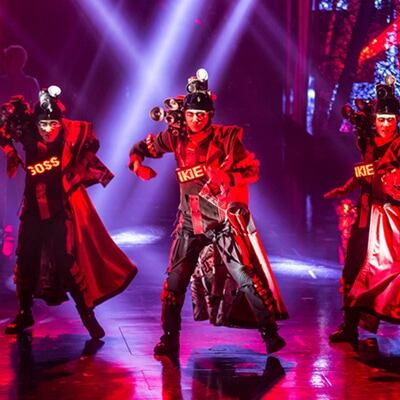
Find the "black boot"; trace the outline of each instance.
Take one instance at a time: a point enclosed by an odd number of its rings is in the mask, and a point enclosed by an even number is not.
[[[6,326],[5,330],[5,334],[15,334],[20,333],[34,324],[34,320],[32,315],[33,297],[33,293],[31,289],[23,288],[17,283],[17,297],[19,305],[19,310],[15,318],[11,323]]]
[[[88,307],[86,304],[82,293],[76,284],[72,282],[69,289],[70,294],[74,300],[79,314],[82,322],[85,327],[88,331],[92,339],[99,339],[105,337],[105,331],[96,319],[93,309]]]
[[[154,350],[154,354],[157,355],[173,355],[179,353],[180,344],[179,343],[179,332],[165,332],[160,338],[160,342],[155,345]]]
[[[105,336],[105,332],[101,325],[99,323],[96,318],[93,310],[87,307],[77,306],[76,305],[77,309],[81,318],[81,320],[85,327],[88,331],[92,339],[99,339],[104,337]]]
[[[262,338],[266,345],[266,350],[268,354],[276,352],[282,349],[286,344],[285,340],[278,334],[278,328],[276,324],[275,323],[261,329],[260,331]]]
[[[8,335],[17,334],[34,325],[34,320],[32,314],[31,309],[20,309],[17,314],[15,318],[12,322],[7,325],[4,332]]]
[[[355,331],[351,326],[350,328],[343,323],[339,326],[338,330],[332,333],[329,337],[329,341],[332,343],[336,343],[347,342],[353,344],[357,343],[358,341],[358,332],[356,327]]]
[[[344,322],[340,325],[338,330],[332,333],[329,337],[329,341],[332,343],[336,343],[347,342],[355,345],[358,341],[358,331],[359,313],[351,310],[346,310],[344,313]]]

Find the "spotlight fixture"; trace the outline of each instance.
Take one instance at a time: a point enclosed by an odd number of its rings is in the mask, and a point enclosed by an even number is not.
[[[208,80],[208,73],[206,69],[202,68],[201,68],[196,71],[196,76],[198,80],[203,81],[203,82]]]
[[[178,110],[179,106],[179,104],[176,100],[176,99],[171,97],[164,100],[164,103],[167,108],[171,110]]]
[[[47,90],[50,96],[56,98],[54,97],[58,97],[61,93],[61,88],[55,85],[50,85]]]

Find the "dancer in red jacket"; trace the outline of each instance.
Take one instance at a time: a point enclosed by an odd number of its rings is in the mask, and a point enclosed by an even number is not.
[[[185,97],[175,99],[171,104],[173,111],[167,118],[171,123],[170,128],[154,137],[150,136],[134,145],[130,153],[130,168],[141,178],[148,179],[156,175],[154,171],[142,165],[142,161],[147,157],[157,158],[168,152],[174,152],[178,167],[176,173],[180,186],[179,220],[175,229],[175,238],[171,248],[168,272],[162,293],[162,326],[164,333],[154,349],[155,354],[169,354],[179,352],[179,334],[181,327],[181,311],[187,286],[194,271],[201,251],[204,247],[213,242],[217,251],[228,271],[238,285],[240,292],[244,293],[262,336],[268,353],[280,350],[285,344],[284,338],[280,337],[275,318],[286,318],[286,311],[271,272],[268,280],[259,267],[252,264],[255,259],[253,250],[248,247],[246,241],[249,232],[242,232],[253,225],[248,208],[248,184],[258,181],[259,173],[259,163],[253,154],[246,150],[242,142],[243,130],[237,126],[226,126],[211,124],[214,111],[214,101],[207,87],[207,78],[197,79],[191,78],[188,86],[189,94]]]
[[[114,177],[107,168],[95,155],[100,145],[93,132],[91,123],[64,119],[64,106],[57,98],[58,92],[52,87],[40,92],[40,100],[31,114],[21,98],[14,98],[2,110],[14,110],[3,118],[0,140],[0,146],[6,155],[8,174],[12,177],[20,164],[26,171],[25,188],[20,219],[15,276],[19,309],[16,317],[5,329],[5,334],[15,334],[33,325],[34,321],[31,311],[34,297],[43,299],[48,305],[57,305],[68,299],[67,291],[74,300],[82,321],[92,338],[101,338],[106,334],[94,316],[93,307],[121,292],[135,276],[137,269],[111,239],[89,199],[84,187],[97,183],[105,186]],[[25,153],[25,161],[21,160],[14,145],[16,141],[22,143]]]
[[[400,244],[400,169],[400,138],[398,130],[398,124],[400,112],[400,104],[394,93],[394,78],[388,77],[387,83],[377,85],[377,100],[367,106],[371,111],[372,123],[366,125],[362,124],[364,118],[361,112],[354,119],[364,126],[362,137],[364,145],[360,146],[364,162],[354,165],[354,175],[344,186],[336,188],[325,195],[326,199],[343,195],[358,186],[361,192],[358,216],[351,233],[342,277],[344,298],[344,321],[337,331],[330,335],[330,342],[357,342],[359,324],[375,333],[380,319],[400,324],[399,295],[400,291],[399,270],[400,261],[398,249]]]

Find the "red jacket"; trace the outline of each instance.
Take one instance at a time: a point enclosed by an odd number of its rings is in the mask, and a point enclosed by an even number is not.
[[[202,233],[216,226],[225,217],[218,211],[216,206],[201,198],[200,193],[208,181],[213,171],[223,171],[229,179],[229,188],[218,196],[218,201],[226,207],[230,203],[236,202],[248,205],[248,184],[258,181],[259,175],[259,163],[254,154],[246,150],[242,142],[243,132],[242,128],[235,126],[212,125],[204,132],[204,138],[194,145],[189,135],[174,135],[168,130],[160,133],[149,142],[149,140],[142,140],[133,146],[130,153],[131,164],[138,158],[142,160],[147,157],[158,158],[169,152],[174,153],[178,168],[176,172],[180,185],[180,207],[181,215],[184,221],[191,221],[195,233]],[[185,226],[191,222],[184,222]]]

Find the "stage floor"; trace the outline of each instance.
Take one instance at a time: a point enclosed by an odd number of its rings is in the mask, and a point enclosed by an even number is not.
[[[213,327],[206,322],[194,322],[191,313],[191,305],[188,296],[184,307],[180,357],[174,360],[166,357],[154,358],[152,350],[160,335],[160,305],[159,294],[168,255],[168,237],[164,236],[149,244],[140,243],[124,248],[140,269],[138,276],[124,293],[97,308],[96,313],[107,334],[102,341],[89,341],[72,302],[51,308],[37,300],[34,309],[36,324],[28,334],[18,337],[8,337],[3,334],[4,327],[14,316],[16,309],[11,263],[2,262],[0,272],[2,280],[0,287],[0,399],[86,399],[199,399],[280,399],[308,400],[353,399],[400,399],[400,348],[399,327],[383,323],[376,337],[363,331],[358,349],[353,349],[349,344],[329,345],[327,338],[340,322],[340,299],[338,291],[339,266],[330,262],[312,259],[270,257],[290,313],[290,319],[281,323],[280,333],[287,341],[287,347],[272,356],[266,356],[264,346],[257,331]]]

